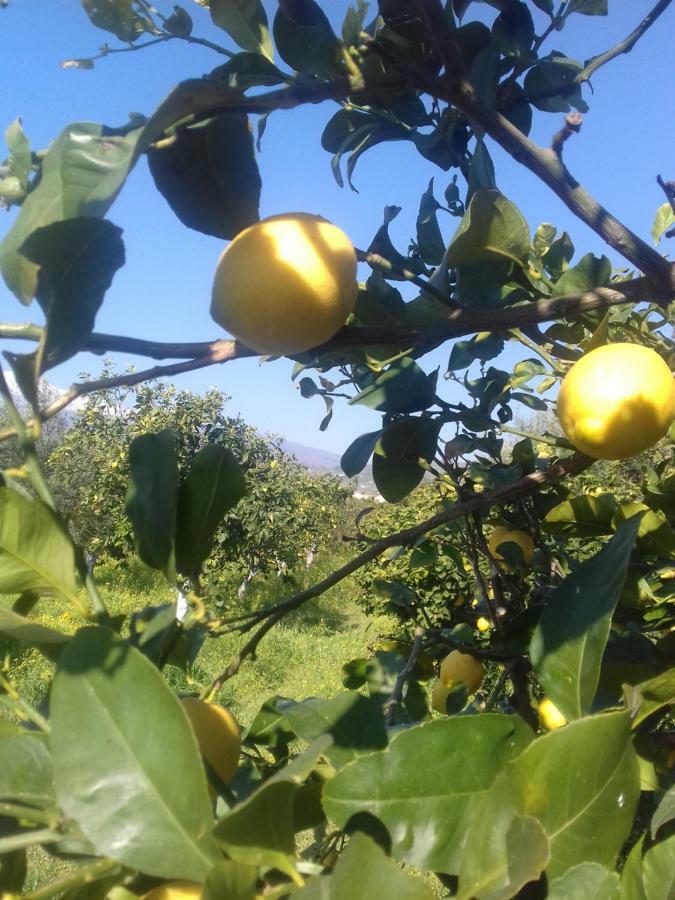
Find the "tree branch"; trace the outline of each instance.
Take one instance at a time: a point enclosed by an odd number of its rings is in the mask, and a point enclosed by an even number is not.
[[[318,597],[391,547],[410,545],[419,537],[440,526],[464,517],[487,506],[511,501],[539,490],[545,485],[555,483],[568,476],[577,474],[589,467],[595,461],[579,453],[567,459],[552,465],[548,468],[525,476],[516,483],[479,494],[449,510],[445,510],[411,527],[389,535],[370,544],[368,548],[323,580],[275,605],[252,613],[246,622],[238,627],[242,634],[262,623],[252,636],[243,646],[225,670],[215,678],[205,693],[208,698],[213,698],[223,684],[237,673],[244,660],[255,655],[258,646],[270,629],[288,614],[310,600]]]
[[[402,702],[403,691],[406,683],[412,673],[421,650],[424,636],[424,632],[422,628],[418,627],[415,632],[415,636],[410,654],[404,666],[397,676],[393,691],[384,706],[385,723],[388,725],[393,725],[397,708]]]

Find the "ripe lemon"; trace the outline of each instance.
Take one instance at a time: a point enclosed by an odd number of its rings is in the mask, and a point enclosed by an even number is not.
[[[540,703],[538,707],[539,719],[542,727],[550,731],[567,724],[567,720],[549,698],[545,697]]]
[[[506,571],[511,571],[511,567],[504,561],[504,557],[498,552],[498,548],[501,544],[512,543],[517,544],[520,548],[526,565],[531,562],[534,552],[534,543],[530,535],[523,531],[519,530],[512,530],[498,525],[494,530],[488,542],[488,548],[493,558],[502,564],[502,568]]]
[[[480,616],[476,622],[476,626],[479,631],[483,633],[488,631],[490,629],[491,625],[490,621],[485,617]]]
[[[202,885],[187,882],[175,881],[163,884],[156,887],[144,894],[141,900],[196,900],[202,896]]]
[[[596,348],[577,361],[563,380],[557,403],[557,415],[566,436],[577,449],[589,456],[600,459],[622,459],[639,453],[655,445],[668,429],[675,416],[675,387],[672,374],[664,360],[653,350],[639,345],[624,343],[615,343]]]
[[[224,784],[229,783],[237,768],[241,750],[240,729],[234,716],[225,708],[213,703],[208,703],[195,698],[184,698],[182,702],[192,726],[202,755]]]
[[[449,690],[459,682],[465,682],[470,694],[474,694],[479,688],[484,678],[484,666],[480,661],[471,655],[462,653],[454,649],[441,663],[439,680]]]
[[[355,251],[349,238],[343,231],[320,217],[302,213],[288,213],[263,220],[240,232],[224,251],[218,263],[212,292],[211,315],[217,323],[250,348],[262,354],[286,355],[301,352],[322,344],[337,332],[353,309],[357,295]]]

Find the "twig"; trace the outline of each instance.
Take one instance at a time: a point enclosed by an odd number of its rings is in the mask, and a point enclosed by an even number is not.
[[[404,666],[397,676],[393,691],[384,706],[385,723],[393,726],[397,707],[402,703],[403,689],[415,666],[421,649],[424,636],[424,631],[419,626],[415,632],[415,636],[410,654]]]
[[[485,709],[487,712],[492,708],[503,691],[506,683],[510,675],[512,670],[516,664],[516,660],[513,660],[505,664],[504,668],[490,696],[486,702]]]
[[[241,649],[225,670],[215,678],[205,693],[206,697],[212,698],[226,681],[235,675],[245,659],[254,655],[260,642],[270,629],[286,615],[310,600],[318,597],[391,547],[396,546],[408,546],[421,536],[448,522],[464,517],[484,507],[506,502],[541,489],[544,485],[558,482],[564,477],[577,474],[592,465],[594,460],[578,453],[566,460],[554,464],[545,470],[528,474],[514,484],[484,492],[449,510],[445,510],[411,527],[389,535],[371,544],[367,549],[323,580],[271,607],[261,609],[251,614],[249,620],[237,629],[243,633],[249,631],[262,621],[261,626]]]
[[[657,177],[657,182],[664,192],[674,214],[675,214],[675,181],[664,181],[660,174]],[[670,238],[675,237],[675,227],[668,229],[665,233],[665,237]]]
[[[583,120],[583,116],[578,112],[574,112],[569,114],[565,117],[563,126],[554,136],[551,144],[551,148],[558,158],[562,160],[562,153],[565,142],[574,134],[579,133]]]
[[[449,304],[450,298],[441,290],[433,285],[428,281],[405,268],[396,265],[378,254],[368,252],[356,248],[357,259],[362,262],[365,262],[373,268],[377,268],[385,272],[395,274],[416,285],[424,292],[433,296],[445,305]]]
[[[0,855],[2,855],[38,844],[53,843],[62,839],[63,835],[58,831],[48,828],[19,833],[6,837],[0,839]]]

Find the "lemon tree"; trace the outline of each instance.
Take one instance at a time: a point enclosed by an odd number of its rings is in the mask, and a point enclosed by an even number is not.
[[[178,4],[81,0],[83,11],[111,44],[65,65],[82,70],[125,63],[110,52],[169,52],[180,41],[212,51],[219,67],[175,85],[160,106],[122,126],[71,121],[45,150],[33,149],[18,120],[7,128],[0,199],[17,210],[0,245],[0,271],[18,303],[39,305],[42,324],[0,323],[0,338],[28,341],[28,351],[7,356],[25,400],[19,404],[0,371],[6,418],[1,436],[22,452],[3,472],[0,496],[0,628],[7,639],[36,649],[56,665],[45,703],[35,707],[17,690],[10,657],[0,670],[0,881],[4,897],[20,897],[37,850],[67,862],[61,875],[27,894],[37,898],[279,897],[402,898],[669,897],[675,865],[673,786],[675,471],[673,464],[673,267],[667,252],[675,190],[662,175],[653,234],[637,235],[595,199],[565,162],[567,142],[581,141],[591,79],[606,66],[632,65],[625,53],[668,25],[669,0],[635,11],[635,26],[617,45],[605,46],[607,0],[465,2],[432,0],[356,2],[338,23],[335,5],[307,0],[269,4],[202,0],[188,10]],[[344,449],[341,468],[349,479],[369,468],[384,511],[360,508],[346,535],[354,555],[319,581],[272,604],[221,613],[212,577],[227,524],[252,508],[250,533],[266,546],[288,543],[298,495],[280,488],[286,518],[264,504],[265,477],[237,453],[237,428],[203,444],[199,416],[183,431],[161,416],[109,419],[124,447],[107,459],[107,484],[125,493],[122,533],[166,583],[166,602],[121,621],[108,613],[59,490],[36,449],[42,425],[82,396],[125,390],[156,378],[263,354],[290,356],[300,397],[324,405],[323,429],[340,401],[372,410],[377,426]],[[215,329],[201,345],[96,332],[95,318],[126,255],[122,231],[107,215],[142,156],[168,208],[185,226],[225,242],[210,301]],[[261,178],[250,124],[306,103],[323,122],[322,146],[337,184],[353,186],[360,157],[396,140],[415,164],[438,167],[413,212],[389,205],[364,249],[322,218],[292,211],[259,221]],[[341,693],[325,697],[262,697],[251,722],[235,723],[219,701],[280,621],[357,572],[367,606],[385,602],[400,613],[400,634],[370,636],[363,656],[344,662]],[[576,251],[571,233],[531,222],[497,187],[508,165],[538,178],[607,247],[606,256]],[[47,403],[39,394],[40,377],[79,352],[111,350],[181,361],[85,381]],[[174,668],[188,670],[204,641],[240,634],[239,649],[210,683],[190,682],[191,698],[176,696]],[[41,623],[35,613],[54,599],[75,606],[88,624],[71,637]],[[584,27],[600,51],[582,64],[572,38]],[[559,417],[555,428],[522,425],[521,409]],[[400,214],[411,236],[407,251],[396,246],[389,225]],[[429,350],[447,350],[445,379],[426,365]],[[549,124],[551,147],[536,143]],[[317,501],[317,522],[332,505]]]

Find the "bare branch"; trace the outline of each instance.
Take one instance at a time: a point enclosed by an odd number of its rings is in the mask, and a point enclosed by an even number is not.
[[[418,627],[415,632],[415,636],[410,654],[404,666],[397,676],[393,691],[384,706],[385,723],[388,725],[393,725],[397,708],[402,702],[403,690],[416,664],[421,649],[424,636],[424,632],[422,628]]]
[[[244,660],[255,655],[258,645],[271,628],[288,614],[312,599],[318,597],[391,547],[398,546],[408,546],[422,535],[450,522],[467,516],[478,510],[499,503],[505,503],[540,490],[545,485],[555,483],[568,476],[577,474],[591,466],[594,461],[579,452],[567,459],[552,465],[545,470],[526,475],[516,483],[479,494],[449,510],[445,510],[411,527],[389,535],[373,543],[361,553],[323,580],[271,607],[261,609],[251,614],[247,621],[238,628],[243,633],[262,623],[222,673],[215,678],[205,694],[209,698],[213,697],[226,681],[236,674]]]
[[[579,133],[583,121],[583,117],[580,113],[576,112],[568,114],[565,118],[563,126],[554,136],[551,144],[551,148],[558,158],[562,160],[562,153],[565,142],[574,134]]]

